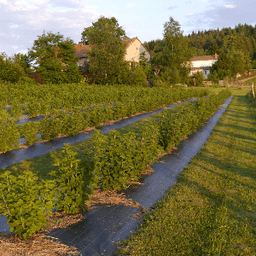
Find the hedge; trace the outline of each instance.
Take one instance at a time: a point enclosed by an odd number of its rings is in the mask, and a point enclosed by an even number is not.
[[[41,134],[43,140],[53,140],[60,134],[69,136],[74,135],[81,131],[85,130],[89,127],[95,127],[99,126],[103,123],[114,120],[118,120],[141,112],[154,110],[164,105],[170,105],[177,101],[184,100],[195,97],[200,97],[208,95],[210,91],[203,89],[190,89],[154,90],[150,90],[153,88],[134,88],[135,92],[130,92],[126,89],[120,89],[116,88],[111,90],[115,94],[122,94],[115,99],[119,99],[123,97],[123,102],[118,102],[110,104],[93,104],[84,108],[70,104],[69,108],[72,108],[72,111],[56,109],[59,105],[50,110],[43,120],[35,122],[31,122],[17,125],[13,122],[21,115],[22,108],[27,109],[27,104],[19,107],[16,98],[11,108],[11,112],[14,118],[10,118],[4,111],[3,113],[7,118],[0,123],[0,141],[4,141],[4,144],[0,143],[0,151],[5,152],[18,147],[20,138],[22,137],[26,139],[28,146],[40,140],[38,134]],[[33,105],[29,106],[39,106],[35,98]],[[9,135],[6,138],[4,129],[8,130]],[[127,99],[128,94],[134,95],[131,99]],[[38,108],[40,111],[47,112],[46,109]],[[36,111],[32,107],[31,111],[35,111],[31,114],[35,115]],[[96,93],[100,94],[98,89]],[[96,94],[94,89],[94,93],[92,96]],[[12,133],[14,137],[10,137]]]

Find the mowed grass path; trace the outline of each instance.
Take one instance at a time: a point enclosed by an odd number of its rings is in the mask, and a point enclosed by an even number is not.
[[[163,200],[155,205],[155,209],[146,215],[143,223],[139,230],[123,243],[120,251],[115,254],[120,255],[220,255],[256,255],[256,119],[255,111],[242,90],[240,94],[236,93],[230,105],[214,130],[208,141],[196,157],[192,159],[191,163],[184,171],[173,188],[169,190]]]

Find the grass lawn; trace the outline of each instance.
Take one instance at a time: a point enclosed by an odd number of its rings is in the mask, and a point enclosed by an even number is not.
[[[143,223],[136,233],[122,243],[117,255],[246,255],[256,255],[256,115],[252,105],[246,96],[244,90],[233,90],[233,100],[211,135],[208,141],[196,157],[192,159],[191,163],[179,177],[178,182],[173,188],[169,190],[163,200],[155,205],[155,209],[146,215]]]

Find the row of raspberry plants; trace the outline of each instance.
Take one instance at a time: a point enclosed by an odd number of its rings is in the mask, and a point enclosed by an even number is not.
[[[70,145],[65,145],[60,153],[53,153],[55,170],[49,173],[53,176],[53,180],[43,181],[39,180],[31,171],[26,171],[22,174],[18,176],[14,176],[8,170],[0,175],[0,181],[2,185],[0,188],[0,214],[5,214],[8,218],[8,223],[11,227],[11,230],[26,239],[34,233],[42,230],[47,223],[47,214],[51,214],[51,210],[54,206],[58,210],[73,214],[85,210],[85,200],[89,200],[89,194],[93,193],[93,189],[101,187],[104,190],[113,189],[118,190],[126,188],[134,181],[138,181],[140,173],[145,170],[146,166],[157,160],[161,154],[169,151],[171,147],[176,146],[184,137],[189,135],[203,125],[208,118],[217,110],[220,104],[230,96],[230,92],[226,90],[216,95],[201,99],[189,104],[176,114],[173,114],[168,111],[163,111],[161,120],[148,126],[141,126],[140,130],[123,134],[115,130],[106,135],[102,135],[99,131],[96,131],[91,140],[81,159],[77,158],[77,153],[72,150]]]
[[[183,100],[194,97],[200,97],[208,94],[208,90],[173,90],[171,94],[161,92],[155,95],[147,95],[142,98],[107,105],[101,104],[96,104],[92,107],[81,110],[81,108],[73,108],[72,112],[60,110],[54,110],[50,111],[50,115],[46,115],[42,121],[25,123],[21,125],[16,125],[13,119],[10,118],[0,124],[0,151],[5,152],[20,147],[19,139],[22,137],[26,138],[27,145],[31,145],[40,140],[38,134],[41,134],[43,140],[52,140],[60,134],[69,136],[74,135],[81,131],[85,130],[89,127],[96,127],[108,121],[122,119],[144,111],[150,111],[158,108],[163,105],[171,105],[173,102]]]
[[[47,115],[53,110],[63,109],[67,111],[71,111],[75,108],[80,108],[82,109],[90,107],[94,104],[101,104],[122,103],[139,99],[152,98],[157,99],[160,105],[164,105],[169,104],[170,101],[180,100],[181,93],[185,99],[192,95],[198,96],[200,89],[191,88],[187,89],[183,88],[176,89],[172,88],[155,88],[143,87],[113,86],[97,86],[93,85],[87,86],[83,84],[69,84],[55,85],[47,84],[38,86],[36,85],[27,86],[26,84],[22,85],[12,85],[8,84],[2,85],[0,83],[0,102],[2,107],[10,104],[10,109],[0,109],[0,122],[11,116],[16,120],[20,118],[23,115],[27,115],[32,117],[40,115]],[[209,91],[204,93],[209,95]]]

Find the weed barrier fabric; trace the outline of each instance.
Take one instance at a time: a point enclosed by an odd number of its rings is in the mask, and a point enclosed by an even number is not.
[[[27,118],[23,118],[16,121],[15,124],[20,125],[25,124],[23,123],[34,122],[40,121],[44,119],[44,116],[36,116],[38,117]]]
[[[47,154],[57,149],[61,149],[65,143],[72,144],[81,142],[91,138],[93,131],[86,133],[78,133],[77,135],[59,138],[54,140],[43,143],[37,143],[25,149],[23,148],[12,150],[0,155],[0,169],[6,168],[8,166],[26,159],[30,159]],[[163,109],[161,108],[152,112],[142,114],[125,119],[115,122],[109,125],[104,125],[98,128],[102,131],[102,134],[105,134],[114,129],[118,129],[126,126],[157,113],[161,112]],[[186,102],[190,102],[196,100],[197,98],[192,99],[179,103],[168,106],[165,108],[172,108],[178,105]],[[41,117],[37,117],[38,118],[33,120],[27,119],[23,119],[18,122],[38,121]],[[21,142],[22,144],[22,139]]]
[[[154,171],[152,174],[145,176],[141,182],[145,185],[138,185],[138,189],[128,189],[126,193],[127,197],[140,204],[140,208],[135,208],[122,205],[122,204],[113,206],[107,205],[107,207],[102,206],[85,213],[86,218],[79,223],[73,225],[68,228],[55,230],[47,235],[58,238],[59,240],[68,245],[77,247],[82,255],[112,255],[117,248],[116,243],[128,238],[132,232],[136,230],[141,221],[138,217],[141,212],[142,206],[149,211],[154,204],[162,198],[166,190],[172,187],[177,181],[178,175],[183,171],[185,166],[189,164],[190,159],[196,155],[206,142],[212,131],[230,103],[232,98],[231,96],[214,115],[207,121],[206,125],[179,144],[178,149],[169,154],[164,156],[156,163],[151,166]],[[120,128],[127,125],[126,122],[133,123],[154,113],[147,113],[124,120],[109,126],[100,127],[103,133],[107,133],[108,130]],[[0,216],[0,232],[9,232],[7,221],[5,216]]]

